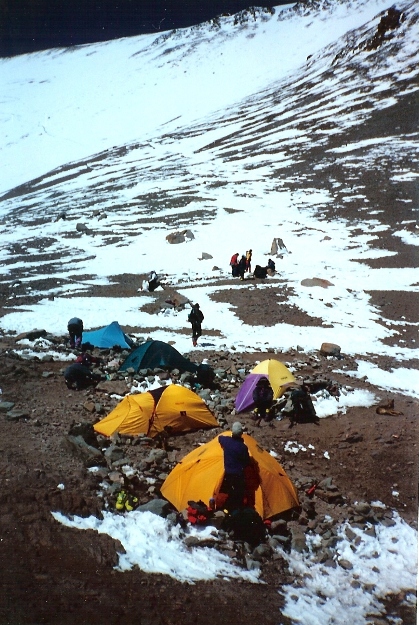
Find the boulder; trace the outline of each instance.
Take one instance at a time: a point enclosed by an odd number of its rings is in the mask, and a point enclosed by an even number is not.
[[[142,511],[148,511],[159,516],[165,517],[168,512],[170,508],[170,504],[166,500],[158,499],[153,499],[148,502],[142,505],[138,506],[137,510]]]
[[[334,284],[329,281],[325,279],[317,278],[313,278],[311,279],[304,279],[301,281],[301,285],[309,287],[314,286],[323,287],[321,288],[326,288],[330,286],[334,286]]]
[[[96,386],[96,390],[105,392],[109,394],[125,395],[129,389],[124,381],[117,381],[119,380],[113,381],[107,380],[101,382]]]
[[[271,245],[270,255],[278,255],[280,254],[288,251],[282,239],[280,238],[274,238]]]
[[[35,329],[33,330],[28,332],[22,333],[15,337],[15,341],[17,342],[23,339],[27,339],[31,341],[33,341],[38,338],[42,338],[46,336],[47,334],[46,330],[40,329]]]
[[[65,447],[78,457],[81,458],[87,467],[99,465],[103,466],[106,462],[104,457],[101,451],[92,446],[87,444],[81,435],[77,436],[68,435],[62,440]]]
[[[339,345],[331,343],[322,343],[320,350],[320,354],[327,356],[340,356],[341,351],[341,347]]]
[[[0,412],[8,412],[13,409],[13,408],[15,404],[14,402],[13,402],[4,401],[0,402]]]
[[[183,230],[183,231],[171,233],[165,237],[169,244],[176,244],[183,243],[187,241],[189,241],[195,238],[193,234],[190,230]]]
[[[12,410],[6,413],[6,420],[11,421],[17,421],[23,419],[29,419],[29,413],[24,411],[16,410]]]
[[[111,445],[104,453],[104,454],[106,458],[110,463],[114,463],[124,458],[125,456],[125,452],[119,447],[115,445]]]
[[[151,450],[146,460],[146,462],[151,463],[149,464],[155,463],[156,465],[160,465],[167,457],[167,452],[163,449],[156,448],[156,449]]]

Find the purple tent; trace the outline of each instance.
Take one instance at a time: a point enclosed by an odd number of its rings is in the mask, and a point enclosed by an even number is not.
[[[253,396],[252,398],[253,391],[259,379],[263,378],[267,378],[267,374],[256,374],[250,373],[246,378],[240,388],[235,400],[235,408],[238,413],[248,410],[252,410],[254,407]]]

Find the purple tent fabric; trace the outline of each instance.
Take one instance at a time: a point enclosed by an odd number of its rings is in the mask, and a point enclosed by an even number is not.
[[[253,396],[252,398],[253,391],[259,379],[268,376],[265,374],[254,374],[250,373],[246,378],[240,388],[235,400],[235,408],[238,413],[248,410],[252,410],[254,407]]]

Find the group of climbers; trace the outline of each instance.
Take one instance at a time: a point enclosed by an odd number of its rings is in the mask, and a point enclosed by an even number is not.
[[[230,260],[231,273],[232,277],[237,277],[241,280],[245,280],[245,273],[252,274],[252,258],[253,251],[251,249],[246,251],[246,254],[242,254],[239,259],[239,253],[233,254]],[[259,265],[256,265],[253,271],[253,278],[264,279],[269,275],[273,275],[275,272],[275,262],[271,259],[269,259],[267,265],[263,267]]]

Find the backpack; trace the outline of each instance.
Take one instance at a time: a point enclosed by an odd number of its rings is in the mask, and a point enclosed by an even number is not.
[[[195,322],[202,322],[204,318],[204,316],[201,310],[199,309],[193,308],[190,312],[188,316],[188,321],[192,323]]]
[[[198,502],[192,501],[188,501],[187,514],[189,522],[194,525],[205,525],[207,521],[212,514],[212,510],[206,506],[200,499]]]
[[[292,419],[296,422],[301,423],[318,422],[318,418],[312,401],[309,393],[299,389],[293,389],[291,392],[291,399],[293,406],[293,412]]]
[[[255,278],[264,279],[267,277],[267,271],[266,267],[261,267],[260,265],[256,265],[255,269],[254,270],[254,276]]]
[[[261,517],[254,508],[246,507],[247,508],[238,509],[232,512],[230,516],[226,517],[223,529],[234,532],[234,539],[241,540],[247,542],[252,546],[256,546],[262,542],[266,536],[266,527]]]
[[[273,391],[271,385],[256,385],[253,391],[252,396],[253,401],[256,405],[261,404],[270,404],[273,400]]]

